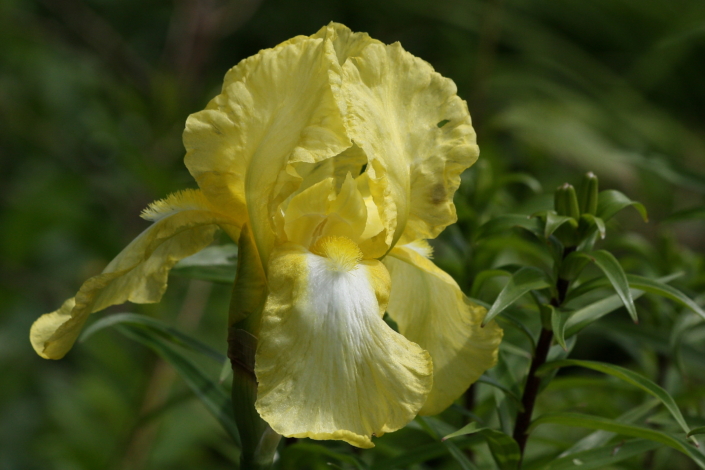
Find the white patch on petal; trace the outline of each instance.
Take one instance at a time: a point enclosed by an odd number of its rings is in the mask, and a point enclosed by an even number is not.
[[[389,278],[385,268],[379,261],[362,261],[351,269],[336,269],[327,258],[290,245],[284,252],[274,253],[270,271],[270,292],[263,316],[255,367],[258,383],[257,410],[276,432],[288,437],[309,437],[315,439],[340,439],[360,447],[372,447],[371,436],[393,431],[405,425],[417,414],[432,386],[432,366],[429,354],[387,326],[382,317],[387,301]]]
[[[342,348],[352,347],[355,352],[359,351],[362,341],[363,331],[373,326],[368,321],[380,310],[373,289],[363,268],[359,265],[348,271],[332,269],[327,258],[313,255],[308,258],[310,290],[316,294],[308,297],[310,312],[317,312],[317,317],[314,321],[319,322],[325,331],[326,341],[337,350],[321,356],[329,363],[325,369],[337,367],[341,356],[340,352]],[[342,359],[352,364],[357,361],[355,357],[342,355]],[[341,328],[344,324],[348,327]]]

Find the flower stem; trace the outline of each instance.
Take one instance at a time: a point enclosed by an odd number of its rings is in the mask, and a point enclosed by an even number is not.
[[[516,420],[513,436],[519,446],[522,457],[528,436],[526,432],[530,425],[535,401],[540,387],[541,379],[536,374],[537,369],[545,363],[553,338],[553,332],[543,328],[537,345],[536,352],[532,360],[523,395],[522,400],[524,411],[519,413]]]
[[[259,415],[255,408],[255,402],[257,398],[257,384],[254,372],[254,352],[256,348],[257,339],[246,331],[231,327],[229,333],[229,349],[228,353],[233,369],[232,399],[234,415],[238,428],[242,445],[240,468],[251,470],[267,470],[271,468],[278,444],[282,436],[275,433]]]
[[[553,332],[546,328],[542,328],[541,332],[534,356],[532,359],[526,383],[522,397],[523,412],[518,413],[513,434],[513,437],[518,444],[522,458],[528,437],[527,431],[531,423],[532,416],[535,403],[541,384],[541,378],[536,375],[536,371],[546,362],[553,338]],[[570,284],[570,282],[559,277],[556,283],[557,296],[550,301],[552,305],[557,308],[563,303]],[[563,255],[563,260],[571,253],[575,251],[575,247],[564,248]]]

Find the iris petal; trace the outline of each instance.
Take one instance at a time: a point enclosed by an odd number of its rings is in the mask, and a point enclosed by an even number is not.
[[[275,242],[272,218],[280,205],[301,182],[301,178],[286,169],[296,162],[315,163],[339,154],[353,145],[345,131],[337,104],[331,89],[329,71],[339,67],[332,44],[319,38],[297,37],[242,61],[226,75],[222,92],[208,104],[206,109],[189,117],[184,134],[184,141],[187,151],[185,163],[208,198],[224,210],[234,213],[247,213],[264,267]]]
[[[340,106],[344,114],[349,136],[364,151],[375,174],[370,180],[372,190],[386,199],[379,206],[384,209],[383,220],[394,241],[410,242],[420,238],[433,238],[456,219],[453,196],[460,182],[460,173],[475,162],[479,153],[466,103],[456,95],[456,87],[452,80],[442,77],[427,63],[403,50],[398,43],[387,46],[375,42],[358,51],[358,56],[349,57],[342,67],[341,93],[345,101]]]
[[[315,439],[340,439],[359,447],[372,447],[371,436],[399,429],[411,420],[422,406],[432,385],[432,364],[428,353],[388,327],[382,318],[387,302],[390,282],[387,271],[378,260],[363,261],[350,270],[341,263],[330,263],[327,258],[313,254],[298,245],[288,244],[277,248],[271,258],[268,278],[270,291],[263,315],[256,358],[256,374],[259,385],[256,409],[277,433],[291,437],[309,437]],[[346,247],[341,246],[341,257]]]
[[[467,300],[454,280],[431,261],[418,252],[424,252],[416,247],[403,246],[392,249],[384,261],[392,280],[392,286],[388,312],[398,325],[400,333],[430,352],[434,365],[434,387],[419,414],[431,415],[439,413],[449,406],[474,382],[489,368],[496,363],[499,344],[502,337],[502,330],[492,321],[482,329],[480,325],[486,310]]]
[[[166,288],[168,273],[176,262],[201,250],[210,244],[219,225],[227,229],[231,236],[239,233],[239,222],[214,211],[200,191],[188,190],[173,195],[150,206],[143,215],[154,222],[108,264],[103,273],[87,280],[81,287],[75,297],[66,301],[59,310],[41,316],[33,325],[30,332],[30,340],[36,352],[46,359],[60,359],[71,349],[89,315],[110,306],[129,301],[137,303],[149,303],[158,302]]]

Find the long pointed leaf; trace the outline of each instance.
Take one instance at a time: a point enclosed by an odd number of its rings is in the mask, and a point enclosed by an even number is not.
[[[506,325],[514,327],[528,339],[531,345],[532,353],[536,348],[536,339],[533,334],[525,325],[515,318],[508,314],[506,314],[502,317],[497,318],[497,321]],[[489,310],[492,306],[476,298],[468,297],[468,300]]]
[[[573,227],[573,228],[577,228],[578,224],[574,218],[567,216],[563,216],[559,215],[554,211],[548,211],[546,214],[546,222],[544,232],[543,234],[545,238],[549,237],[561,226],[566,223],[570,223]]]
[[[551,326],[554,333],[554,338],[563,349],[568,350],[565,338],[565,327],[566,323],[572,314],[572,312],[563,311],[549,306],[552,310],[551,315]]]
[[[566,323],[565,332],[565,338],[571,337],[587,326],[622,306],[623,304],[619,296],[615,294],[588,305],[577,310],[573,313]],[[681,276],[681,273],[675,273],[658,279],[659,282],[666,283]],[[645,293],[643,290],[631,289],[632,298],[636,300]]]
[[[622,423],[606,418],[577,413],[565,412],[561,413],[553,413],[545,414],[533,421],[529,429],[529,432],[533,431],[537,426],[548,423],[593,429],[599,429],[633,437],[645,439],[663,444],[681,452],[691,458],[700,468],[705,469],[705,456],[695,448],[683,440],[664,432],[651,429]]]
[[[618,444],[605,445],[600,447],[572,454],[568,456],[558,458],[545,465],[538,467],[542,470],[582,470],[601,469],[611,467],[619,462],[645,453],[661,447],[661,443],[642,439],[631,439]]]
[[[674,301],[692,310],[705,320],[705,311],[696,303],[679,290],[669,285],[659,281],[640,276],[632,275],[627,275],[628,282],[631,287],[662,296]]]
[[[567,320],[565,327],[565,338],[571,337],[587,326],[604,316],[618,309],[623,306],[623,302],[617,294],[604,298],[580,309],[575,311],[571,317]],[[644,291],[632,290],[632,298],[637,299],[643,295]]]
[[[482,323],[483,326],[516,301],[531,290],[538,289],[542,289],[551,287],[551,283],[546,273],[537,268],[529,267],[524,267],[516,272],[502,290],[494,303],[486,315]]]
[[[121,313],[107,316],[95,322],[83,331],[80,341],[84,341],[97,332],[108,327],[127,324],[147,330],[168,340],[172,343],[202,354],[222,364],[228,359],[224,355],[202,342],[185,334],[161,321],[147,316],[129,313]]]
[[[577,366],[593,370],[607,374],[617,378],[637,387],[649,394],[660,400],[683,430],[686,435],[690,432],[690,428],[686,422],[681,412],[672,396],[665,390],[647,378],[637,373],[622,367],[610,364],[595,361],[573,360],[563,360],[545,364],[536,371],[540,374],[557,368],[569,366]],[[693,439],[696,445],[698,442]]]
[[[569,256],[583,257],[590,259],[602,270],[613,286],[626,308],[635,323],[638,323],[638,318],[634,301],[625,272],[615,257],[607,251],[603,250],[599,250],[590,253],[576,252]]]
[[[476,423],[470,423],[464,427],[444,437],[442,441],[455,437],[471,434],[477,434],[485,438],[497,463],[502,470],[517,470],[521,459],[519,447],[515,440],[508,435],[498,430],[487,428],[479,428]]]
[[[155,334],[136,325],[128,323],[124,323],[117,326],[118,330],[126,336],[152,349],[170,364],[171,364],[205,406],[214,416],[233,439],[239,448],[241,444],[238,429],[233,417],[232,404],[227,394],[216,381],[210,379],[189,359],[176,350],[172,345],[169,340],[162,336]]]
[[[485,374],[478,379],[476,383],[483,383],[494,387],[504,392],[506,396],[510,397],[515,403],[518,407],[520,411],[524,411],[522,402],[520,397],[511,390],[500,383],[492,377]]]
[[[636,210],[640,213],[645,222],[648,222],[648,215],[645,207],[639,202],[633,201],[621,192],[614,190],[607,190],[599,193],[598,198],[598,203],[597,216],[606,222],[623,209],[630,206],[634,206]]]
[[[584,437],[567,449],[562,452],[558,457],[563,457],[606,445],[615,435],[614,433],[601,430],[597,430],[592,433]],[[615,419],[618,422],[629,424],[634,424],[638,421],[643,420],[656,407],[661,403],[658,399],[651,398],[642,404],[626,412]]]
[[[478,273],[475,277],[473,281],[470,293],[470,297],[477,297],[480,290],[486,281],[491,278],[500,276],[509,277],[513,274],[508,271],[501,269],[492,269],[490,270],[485,270]]]
[[[399,455],[375,463],[371,466],[371,470],[400,470],[409,468],[414,465],[442,457],[448,454],[448,449],[446,445],[440,441],[436,441],[426,445],[418,446],[403,452]],[[470,442],[481,442],[480,437],[472,436],[466,439],[458,439],[456,442],[456,448],[465,448]]]
[[[457,446],[452,442],[443,440],[441,441],[446,448],[463,470],[477,470],[477,468]],[[427,433],[433,438],[440,441],[439,433],[437,429],[433,426],[434,420],[419,416],[415,419]]]

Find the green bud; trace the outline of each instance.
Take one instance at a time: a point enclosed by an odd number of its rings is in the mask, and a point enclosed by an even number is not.
[[[571,217],[577,220],[580,216],[580,210],[576,193],[575,188],[567,182],[557,188],[554,197],[554,203],[555,209],[558,215],[567,216]]]
[[[588,172],[583,178],[580,184],[578,193],[579,206],[581,214],[589,214],[593,215],[597,214],[598,194],[599,185],[597,176],[593,172]]]

